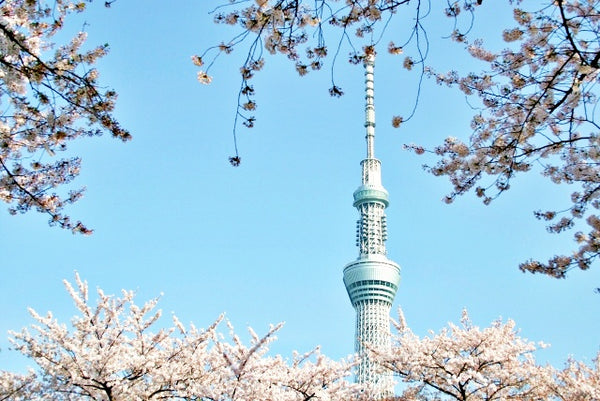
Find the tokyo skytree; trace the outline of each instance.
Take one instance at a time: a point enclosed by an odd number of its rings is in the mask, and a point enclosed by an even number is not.
[[[355,351],[361,359],[356,372],[356,382],[361,383],[370,383],[374,385],[380,398],[392,396],[394,383],[390,374],[368,358],[368,346],[383,348],[390,348],[390,311],[400,280],[400,266],[386,257],[387,224],[385,210],[389,203],[388,193],[382,184],[381,173],[381,162],[374,156],[375,121],[373,76],[374,72],[374,51],[367,51],[364,60],[366,88],[366,158],[361,162],[362,170],[362,183],[354,193],[354,204],[360,216],[357,222],[356,243],[359,249],[358,258],[344,267],[343,280],[356,314],[356,336]]]

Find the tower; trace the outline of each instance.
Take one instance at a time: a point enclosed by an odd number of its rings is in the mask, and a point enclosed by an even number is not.
[[[400,280],[400,266],[386,257],[387,228],[385,210],[389,203],[388,193],[382,185],[381,174],[381,163],[374,155],[375,121],[373,76],[374,70],[374,51],[367,51],[364,59],[366,90],[366,117],[365,122],[367,151],[366,158],[361,162],[362,170],[362,183],[353,194],[354,200],[353,206],[358,210],[360,216],[357,222],[357,245],[359,249],[359,257],[345,266],[343,274],[344,283],[353,306],[356,311],[356,337],[355,350],[361,359],[356,375],[356,382],[361,383],[371,383],[375,385],[380,397],[393,396],[393,382],[391,377],[367,357],[367,344],[377,347],[390,347],[390,311]]]

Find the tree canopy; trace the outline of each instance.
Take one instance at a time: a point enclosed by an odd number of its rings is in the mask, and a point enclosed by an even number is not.
[[[334,361],[321,354],[318,349],[305,353],[295,353],[289,358],[270,355],[269,348],[282,324],[273,326],[262,336],[249,329],[249,344],[245,343],[227,321],[229,336],[224,336],[219,329],[223,324],[223,315],[205,329],[185,325],[172,315],[172,325],[162,323],[157,297],[138,306],[131,291],[123,290],[120,296],[108,295],[98,288],[95,302],[90,299],[88,284],[77,275],[74,283],[64,281],[77,312],[69,324],[62,323],[48,311],[44,316],[30,309],[34,324],[12,334],[12,346],[35,364],[27,374],[0,370],[0,400],[237,400],[266,399],[275,401],[342,400],[371,400],[378,394],[376,384],[357,384],[349,382],[351,371],[358,361]],[[536,364],[534,355],[537,345],[519,336],[514,321],[497,321],[482,329],[470,323],[467,312],[463,311],[461,325],[450,324],[438,333],[423,337],[417,336],[406,327],[401,311],[391,349],[370,349],[370,356],[403,382],[397,400],[449,400],[468,401],[519,400],[592,401],[600,398],[600,365],[597,357],[592,366],[571,359],[562,369]]]

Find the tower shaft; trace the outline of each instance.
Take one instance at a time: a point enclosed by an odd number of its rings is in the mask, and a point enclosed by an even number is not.
[[[400,267],[386,257],[387,224],[385,210],[389,203],[388,193],[382,185],[381,172],[381,162],[374,156],[375,126],[374,87],[374,52],[367,52],[364,63],[366,95],[365,118],[367,156],[361,163],[362,171],[361,185],[354,193],[354,205],[360,214],[357,223],[357,245],[360,253],[356,260],[346,265],[344,269],[344,282],[351,301],[356,313],[356,337],[355,350],[361,360],[356,373],[356,381],[360,383],[370,383],[376,386],[379,398],[393,396],[393,381],[390,374],[384,371],[368,357],[369,347],[385,351],[390,348],[390,311],[400,280]]]

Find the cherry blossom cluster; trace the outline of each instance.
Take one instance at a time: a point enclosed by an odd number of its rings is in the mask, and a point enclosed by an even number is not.
[[[113,91],[101,89],[98,82],[99,72],[91,66],[108,51],[106,45],[83,51],[86,33],[77,33],[69,43],[59,46],[53,43],[53,36],[64,27],[66,17],[71,13],[84,11],[86,2],[62,0],[46,1],[9,0],[0,2],[0,97],[3,107],[0,117],[0,200],[9,204],[9,212],[15,214],[34,209],[50,215],[50,223],[84,234],[92,232],[80,222],[74,222],[63,212],[63,208],[81,197],[83,189],[76,189],[64,194],[56,191],[70,182],[79,174],[80,158],[58,158],[56,154],[67,149],[68,142],[82,136],[92,136],[107,132],[124,141],[130,139],[130,134],[122,128],[112,115],[117,94]]]
[[[527,10],[517,6],[521,2],[513,1],[515,26],[505,29],[502,36],[507,47],[500,51],[493,51],[485,47],[482,40],[469,41],[467,34],[456,30],[452,36],[454,40],[464,44],[469,54],[487,66],[486,71],[462,75],[455,71],[441,73],[427,68],[427,74],[436,79],[439,84],[457,88],[466,95],[479,98],[481,107],[471,122],[472,134],[468,141],[449,138],[432,152],[440,157],[437,165],[426,167],[432,174],[449,178],[454,190],[445,198],[449,203],[457,196],[472,190],[487,204],[510,187],[511,180],[519,173],[538,169],[555,184],[575,184],[569,205],[556,210],[535,212],[536,217],[549,222],[548,231],[556,233],[576,227],[576,219],[583,219],[588,225],[588,233],[576,231],[575,237],[578,247],[571,255],[557,255],[547,262],[529,261],[519,266],[523,271],[538,272],[561,278],[573,267],[587,269],[600,254],[600,234],[597,213],[600,206],[599,127],[596,120],[600,63],[600,20],[597,15],[600,4],[597,0],[559,0],[547,2],[541,9]],[[465,7],[470,11],[474,10],[473,4],[456,2],[446,13],[455,19]],[[418,147],[412,146],[417,153],[423,153]]]

